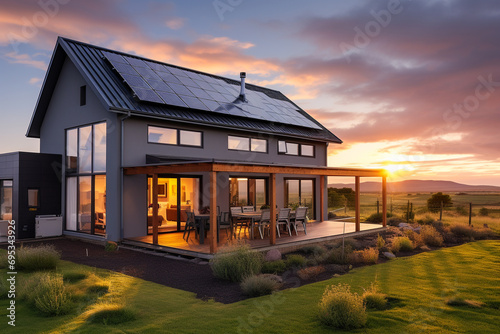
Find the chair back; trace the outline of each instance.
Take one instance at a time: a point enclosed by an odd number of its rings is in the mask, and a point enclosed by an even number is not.
[[[229,217],[229,212],[222,212],[220,218],[221,216],[220,223],[222,225],[228,225],[230,224]]]
[[[232,215],[236,214],[241,213],[243,212],[241,207],[231,207],[230,209],[231,215]]]
[[[260,220],[261,222],[266,221],[270,221],[270,211],[269,209],[265,209],[261,211],[261,216]]]
[[[305,220],[307,213],[308,207],[300,207],[296,209],[296,220]]]
[[[251,212],[255,211],[254,207],[252,206],[243,206],[242,209],[244,213],[247,212]]]
[[[281,208],[279,211],[278,215],[278,219],[288,219],[290,215],[291,209],[292,208]]]
[[[189,223],[195,224],[193,223],[195,223],[195,219],[194,212],[190,211],[186,211],[187,218],[186,220],[186,224]]]

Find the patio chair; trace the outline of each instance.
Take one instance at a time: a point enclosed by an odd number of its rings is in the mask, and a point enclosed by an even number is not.
[[[225,229],[226,231],[226,236],[228,236],[228,230],[232,229],[231,228],[231,224],[230,221],[229,212],[222,212],[218,221],[219,225],[219,232],[221,229]],[[218,232],[217,236],[218,240],[217,238],[218,243],[220,241],[219,234]]]
[[[270,210],[268,209],[266,209],[261,211],[261,216],[258,222],[258,227],[261,238],[262,239],[263,239],[264,233],[263,234],[263,229],[270,226]]]
[[[238,233],[238,237],[240,235],[242,227],[243,228],[248,229],[249,227],[250,220],[246,218],[238,218],[233,216],[233,215],[241,213],[243,213],[242,207],[231,207],[230,210],[230,219],[232,220],[234,228],[233,232],[235,235],[236,229],[239,225],[240,228]]]
[[[298,224],[302,224],[305,234],[307,235],[306,227],[307,219],[307,215],[308,207],[300,207],[296,209],[295,219],[294,220],[291,224],[293,224],[294,229],[296,233],[298,236],[297,227]]]
[[[184,231],[183,238],[187,241],[189,240],[189,236],[191,231],[194,230],[195,232],[195,238],[197,235],[197,228],[194,213],[195,212],[189,211],[186,212],[187,217],[185,225],[185,229]],[[186,234],[187,231],[187,238],[185,238]]]
[[[256,209],[252,206],[242,206],[242,210],[244,213],[247,212],[254,212],[255,210]]]
[[[276,225],[278,237],[280,237],[280,225],[285,225],[288,230],[289,236],[291,236],[290,219],[290,215],[291,209],[289,208],[281,208],[278,214],[277,224]]]

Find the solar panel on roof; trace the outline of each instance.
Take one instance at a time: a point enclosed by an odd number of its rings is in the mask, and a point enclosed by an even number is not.
[[[246,95],[247,103],[235,102],[239,96],[240,86],[228,81],[207,75],[150,61],[103,51],[105,57],[127,84],[139,100],[213,112],[218,113],[301,126],[317,129],[322,129],[318,125],[306,117],[290,102],[273,98],[265,93],[247,88]]]

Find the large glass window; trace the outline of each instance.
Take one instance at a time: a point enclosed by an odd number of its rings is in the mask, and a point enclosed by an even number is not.
[[[12,220],[12,213],[13,193],[13,180],[1,180],[0,183],[0,220]]]
[[[105,234],[106,222],[106,142],[107,138],[106,121],[95,124],[67,130],[66,135],[66,205],[65,211],[66,230],[77,231],[92,234]],[[35,203],[34,199],[39,195],[34,193],[33,188],[29,196],[30,203]]]
[[[153,143],[165,144],[174,145],[195,146],[200,147],[202,146],[202,132],[196,131],[182,130],[171,128],[167,128],[151,126],[148,126],[148,142]]]
[[[257,152],[261,152],[266,153],[267,151],[267,140],[261,139],[252,138],[251,141],[251,151]]]
[[[258,211],[262,206],[267,204],[267,194],[266,181],[265,179],[245,178],[230,178],[230,206],[254,206]]]
[[[102,172],[106,172],[106,123],[100,123],[93,126],[94,139],[93,162],[93,172],[96,173]]]
[[[285,206],[292,208],[293,211],[298,207],[308,207],[308,212],[307,214],[309,218],[314,219],[315,214],[314,209],[314,180],[310,179],[287,179],[285,183]]]
[[[79,166],[78,173],[92,173],[92,135],[91,137],[92,128],[91,126],[87,126],[79,129],[79,142],[78,163],[79,161],[78,168]]]

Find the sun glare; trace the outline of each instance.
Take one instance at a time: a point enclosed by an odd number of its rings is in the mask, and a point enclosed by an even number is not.
[[[399,177],[404,175],[416,169],[410,164],[388,164],[381,167],[388,171],[388,176],[391,177]]]

